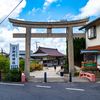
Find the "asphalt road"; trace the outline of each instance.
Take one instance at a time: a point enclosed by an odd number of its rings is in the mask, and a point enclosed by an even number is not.
[[[100,83],[84,82],[76,83],[78,82],[72,83],[31,83],[25,82],[27,83],[14,83],[8,84],[0,83],[0,100],[100,100]],[[20,85],[21,84],[23,85]]]

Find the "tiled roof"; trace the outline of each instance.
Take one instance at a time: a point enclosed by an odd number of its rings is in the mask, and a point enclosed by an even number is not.
[[[19,55],[25,55],[25,51],[23,50],[24,51],[19,51]],[[30,51],[30,54],[34,53],[32,52],[34,51]]]
[[[19,54],[19,58],[25,59],[25,57],[24,56],[20,56]],[[34,61],[36,59],[30,58],[31,61]]]
[[[86,50],[100,50],[100,45],[96,46],[92,46],[85,49]]]
[[[50,48],[39,47],[38,49],[34,54],[38,53],[39,50],[41,52],[47,54],[50,56],[67,56],[61,53],[56,49]]]
[[[32,54],[29,56],[33,57],[44,56],[48,56],[48,54],[42,53],[35,53],[37,54]]]

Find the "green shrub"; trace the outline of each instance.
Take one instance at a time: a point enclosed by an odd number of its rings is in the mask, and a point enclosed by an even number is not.
[[[25,61],[23,58],[21,61],[20,59],[19,66],[22,72],[23,70],[24,72]]]
[[[30,63],[38,64],[38,61],[33,61]]]
[[[44,69],[42,68],[38,68],[39,71]]]
[[[10,82],[17,82],[22,81],[20,79],[21,75],[21,71],[17,68],[12,68],[14,69],[11,69],[6,73],[5,74],[3,81]]]
[[[0,55],[0,70],[8,71],[10,68],[10,62],[9,58],[5,58],[5,57]]]
[[[43,68],[41,68],[41,64],[38,64],[38,61],[32,61],[30,64],[30,72],[32,72],[34,70],[43,70]],[[20,59],[19,66],[21,71],[24,72],[25,60],[23,58],[21,61]]]
[[[74,75],[77,76],[79,75],[79,72],[74,72]]]
[[[30,72],[32,72],[34,70],[31,66],[30,68]]]

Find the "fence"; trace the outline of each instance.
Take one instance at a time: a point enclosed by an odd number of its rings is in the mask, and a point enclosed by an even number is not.
[[[38,64],[32,63],[31,62],[30,67],[32,67],[34,69],[39,70],[37,69],[42,69],[43,68],[41,63]]]
[[[0,81],[13,82],[21,82],[21,71],[0,71]]]

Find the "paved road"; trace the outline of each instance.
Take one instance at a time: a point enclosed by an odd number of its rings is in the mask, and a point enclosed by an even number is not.
[[[43,78],[44,76],[44,72],[46,72],[48,77],[61,77],[57,74],[56,73],[60,70],[60,66],[58,66],[57,65],[56,70],[55,72],[54,67],[48,67],[48,68],[47,70],[45,66],[42,71],[38,71],[30,72],[30,76],[35,76],[35,78]]]
[[[5,85],[0,83],[0,100],[100,100],[100,83],[85,82],[79,83],[81,82],[77,83],[78,82],[72,83],[26,83],[28,82],[24,83],[24,86],[11,85],[9,84],[10,85],[5,84]],[[49,86],[47,87],[42,87],[44,86]]]

